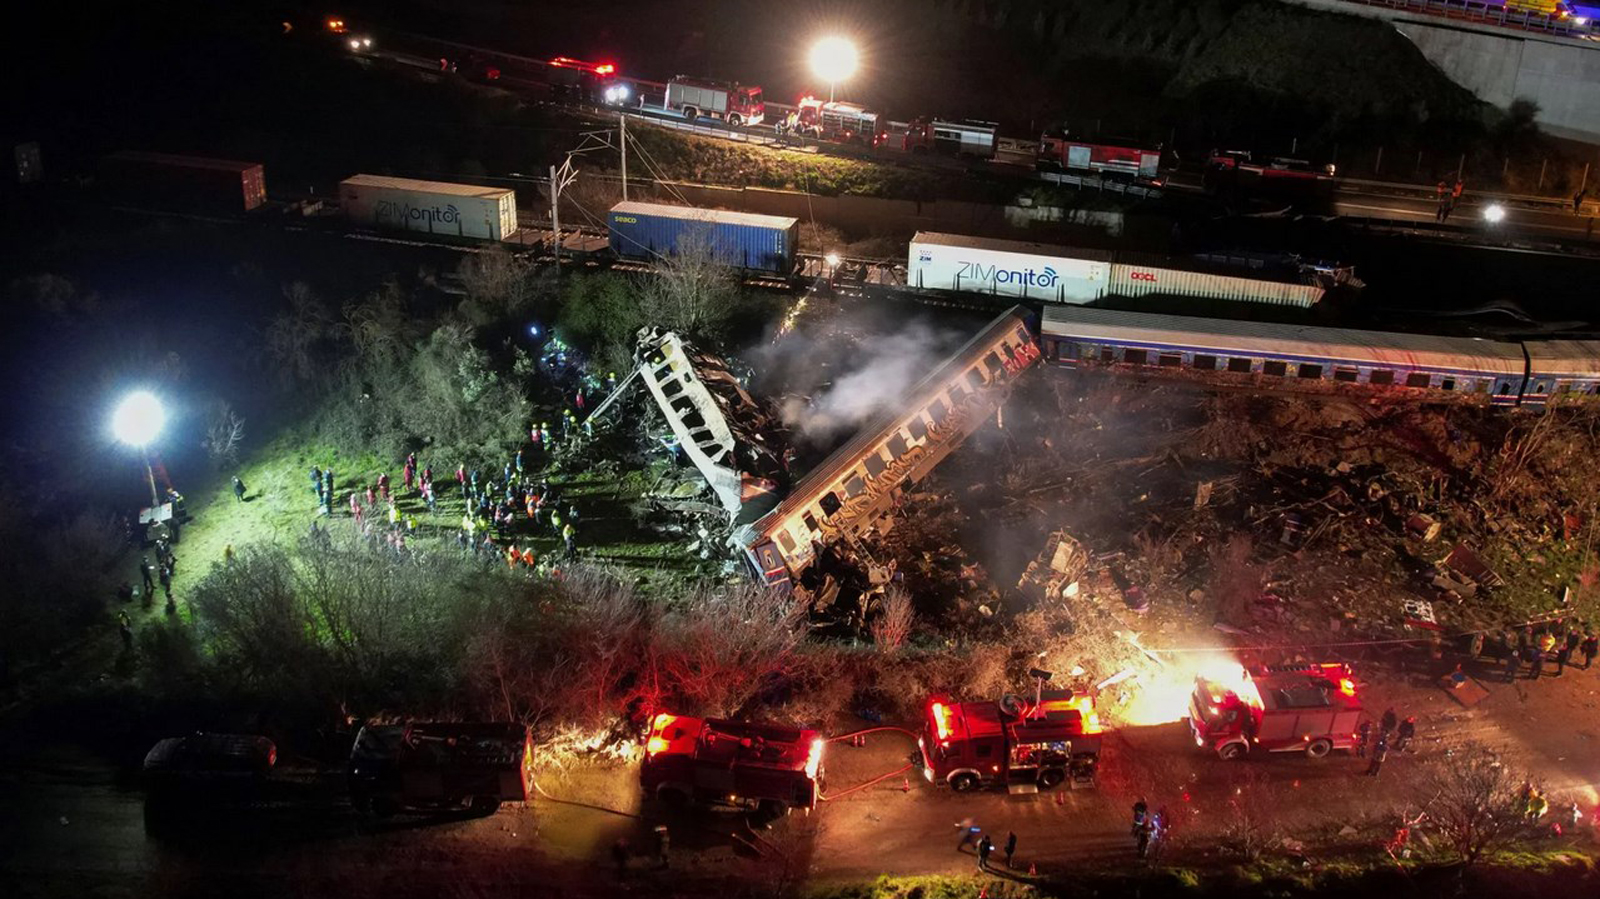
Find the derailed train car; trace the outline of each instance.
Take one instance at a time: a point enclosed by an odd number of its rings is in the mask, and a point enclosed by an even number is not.
[[[813,562],[819,547],[866,533],[894,504],[903,485],[919,481],[996,411],[1014,378],[1040,358],[1032,312],[1020,305],[1002,314],[914,387],[897,409],[862,430],[800,481],[777,507],[750,525],[737,529],[732,539],[769,586],[791,585]]]

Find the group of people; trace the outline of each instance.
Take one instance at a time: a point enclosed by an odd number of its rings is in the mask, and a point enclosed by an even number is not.
[[[1461,198],[1464,188],[1463,182],[1458,178],[1452,187],[1447,187],[1446,182],[1442,180],[1438,182],[1436,189],[1437,208],[1436,213],[1436,221],[1441,223],[1446,222]]]
[[[1148,859],[1153,846],[1157,845],[1166,833],[1169,819],[1165,807],[1151,814],[1146,798],[1142,797],[1134,803],[1131,833],[1135,840],[1137,858]]]
[[[1416,737],[1416,716],[1409,716],[1401,721],[1393,707],[1386,709],[1379,720],[1375,740],[1373,732],[1373,721],[1364,718],[1358,727],[1355,751],[1358,758],[1369,758],[1369,766],[1365,772],[1366,776],[1378,777],[1392,747],[1394,751],[1407,751]]]
[[[997,846],[989,835],[982,833],[982,828],[976,825],[970,816],[957,824],[961,837],[956,848],[959,853],[969,845],[973,847],[977,858],[978,871],[991,871],[990,859]],[[1013,867],[1018,838],[1014,832],[1009,832],[1002,849],[1005,864],[1008,869]]]
[[[1469,643],[1466,654],[1469,659],[1490,658],[1501,664],[1504,681],[1510,684],[1523,669],[1528,679],[1535,680],[1545,675],[1546,665],[1553,662],[1556,670],[1550,676],[1560,677],[1582,655],[1584,670],[1589,670],[1600,651],[1600,633],[1583,622],[1561,620],[1539,624],[1527,624],[1519,628],[1509,627],[1499,632],[1478,632],[1468,636]]]

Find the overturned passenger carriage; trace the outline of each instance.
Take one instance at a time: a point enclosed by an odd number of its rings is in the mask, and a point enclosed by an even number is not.
[[[894,506],[904,485],[920,480],[1000,407],[1015,377],[1039,359],[1039,349],[1033,334],[1033,315],[1018,305],[998,317],[912,389],[898,408],[864,429],[799,482],[779,505],[749,526],[736,530],[733,540],[767,585],[787,586],[812,564],[819,547],[863,534]]]

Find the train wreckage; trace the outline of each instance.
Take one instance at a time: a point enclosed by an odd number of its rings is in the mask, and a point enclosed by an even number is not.
[[[826,591],[830,574],[817,564],[836,547],[855,543],[871,532],[898,503],[904,487],[923,478],[1000,408],[1015,377],[1039,360],[1033,313],[1018,305],[999,316],[920,381],[892,411],[870,424],[784,492],[787,451],[761,427],[771,419],[718,357],[696,352],[675,334],[654,329],[641,331],[634,377],[641,377],[685,456],[697,468],[727,514],[731,531],[726,543],[765,584],[816,596]]]

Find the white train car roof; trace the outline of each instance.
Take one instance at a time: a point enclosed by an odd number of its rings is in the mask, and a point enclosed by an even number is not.
[[[1600,379],[1600,340],[1573,340],[1533,341],[1524,341],[1530,365],[1530,371],[1534,374],[1567,375],[1584,375]]]
[[[1050,304],[1045,306],[1041,329],[1043,337],[1067,337],[1090,341],[1097,339],[1155,349],[1169,347],[1212,351],[1220,355],[1255,356],[1386,367],[1521,376],[1524,372],[1524,357],[1518,345],[1480,339],[1392,333],[1298,325],[1162,315]]]

